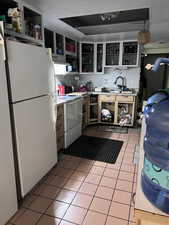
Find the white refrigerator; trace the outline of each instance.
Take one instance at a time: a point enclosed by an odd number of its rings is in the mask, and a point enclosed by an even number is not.
[[[34,186],[57,162],[57,155],[55,122],[53,98],[52,97],[52,91],[49,89],[53,75],[53,66],[48,49],[40,47],[7,40],[7,51],[8,63],[7,76],[9,80],[8,84],[10,89],[10,96],[9,96],[13,112],[13,122],[14,126],[13,133],[15,134],[16,144],[14,151],[17,155],[19,171],[17,179],[19,179],[21,192],[21,196],[24,197]]]
[[[0,39],[0,225],[4,225],[7,221],[17,210],[17,200],[16,187],[15,178],[14,161],[12,143],[12,137],[11,130],[10,117],[9,106],[7,88],[6,73],[5,68],[4,47],[2,43],[3,42],[1,38]]]

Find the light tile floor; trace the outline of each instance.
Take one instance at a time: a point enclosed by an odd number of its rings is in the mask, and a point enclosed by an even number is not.
[[[93,127],[89,127],[83,134],[99,137],[120,140],[124,142],[116,163],[112,164],[69,156],[64,156],[62,160],[60,160],[58,164],[41,182],[29,195],[24,202],[21,208],[9,222],[8,225],[92,225],[134,225],[135,221],[133,215],[133,210],[134,202],[133,198],[136,188],[137,166],[133,162],[133,154],[135,149],[135,145],[139,143],[140,132],[139,129],[129,129],[127,134],[121,134],[106,132],[99,132]]]

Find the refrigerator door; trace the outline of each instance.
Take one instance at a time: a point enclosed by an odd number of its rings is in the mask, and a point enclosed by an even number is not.
[[[15,42],[17,41],[7,41],[8,59],[9,68],[11,85],[12,93],[12,102],[20,101],[47,94],[49,93],[49,80],[50,80],[49,76],[52,76],[53,70],[53,65],[50,58],[49,50],[41,47]]]
[[[7,85],[5,70],[5,67],[3,57],[3,49],[1,44],[0,46],[0,100],[0,145],[1,143],[0,152],[0,225],[2,225],[6,223],[10,218],[17,210],[17,203],[16,186],[15,181],[14,166],[14,162],[12,144],[12,140],[10,123],[9,106],[8,102]]]
[[[56,136],[55,129],[55,120],[52,114],[53,112],[53,106],[51,97],[45,96],[34,99],[18,103],[13,105],[14,109],[15,123],[16,128],[17,144],[18,156],[20,175],[22,194],[23,198],[48,171],[56,164],[57,160]]]

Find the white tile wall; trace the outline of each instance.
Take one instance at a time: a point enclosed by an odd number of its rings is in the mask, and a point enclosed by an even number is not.
[[[84,83],[88,81],[92,81],[94,85],[94,87],[102,87],[115,88],[114,82],[117,76],[121,75],[126,77],[127,83],[127,87],[130,88],[138,89],[139,88],[140,74],[140,68],[136,67],[138,68],[131,68],[120,70],[119,69],[105,68],[105,73],[104,75],[96,74],[82,74],[80,75],[80,79],[81,83]],[[119,85],[121,81],[119,79]]]
[[[99,74],[83,74],[79,75],[80,81],[79,79],[78,84],[84,84],[88,81],[92,81],[94,85],[94,87],[102,87],[115,88],[114,82],[117,76],[121,75],[126,77],[127,83],[127,87],[130,88],[137,89],[139,88],[140,74],[140,68],[131,68],[120,70],[119,69],[105,68],[105,72],[103,75]],[[64,82],[64,84],[69,86],[76,85],[77,85],[77,81],[75,81],[75,75],[68,75],[64,76],[56,76],[56,83],[63,82]],[[119,85],[121,81],[122,80],[119,80]]]

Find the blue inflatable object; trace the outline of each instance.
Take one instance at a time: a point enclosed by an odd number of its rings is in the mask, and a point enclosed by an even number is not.
[[[141,181],[142,189],[143,191],[148,200],[159,209],[164,212],[168,214],[169,212],[169,190],[166,189],[161,187],[160,185],[155,183],[155,182],[150,179],[149,179],[143,172]]]
[[[152,68],[153,73],[154,72],[157,72],[159,68],[161,63],[168,64],[169,64],[169,58],[164,58],[161,57],[157,58]]]
[[[153,204],[164,212],[169,214],[169,95],[168,91],[160,91],[149,98],[146,107],[145,105],[144,113],[146,121],[146,127],[147,125],[146,134],[144,140],[144,146],[145,156],[144,167],[142,173],[142,188],[145,195],[150,201]]]

